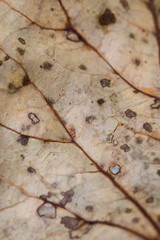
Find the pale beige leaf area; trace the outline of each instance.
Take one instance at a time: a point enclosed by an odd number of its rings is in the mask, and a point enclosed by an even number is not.
[[[68,240],[72,239],[89,240],[160,240],[160,235],[160,58],[160,0],[34,0],[0,0],[0,240]]]

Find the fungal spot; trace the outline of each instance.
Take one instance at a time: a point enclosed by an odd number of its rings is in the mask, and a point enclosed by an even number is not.
[[[133,61],[136,66],[139,66],[141,62],[140,61],[139,59],[134,59]]]
[[[150,124],[147,122],[143,124],[143,127],[146,131],[151,132],[152,132],[152,128],[151,124]]]
[[[129,10],[129,5],[127,1],[128,0],[120,0],[120,2],[125,10]]]
[[[154,202],[154,198],[152,197],[150,197],[146,199],[146,203],[153,203]]]
[[[106,142],[108,143],[112,143],[113,141],[114,135],[111,133],[107,135]]]
[[[18,37],[18,40],[21,44],[25,45],[26,43],[24,39],[20,37],[19,39]]]
[[[0,67],[3,63],[0,59]]]
[[[16,87],[13,83],[9,83],[8,86],[9,93],[14,94],[16,91]]]
[[[25,76],[23,78],[22,82],[23,86],[26,86],[30,84],[31,83],[29,78],[27,74],[25,74]]]
[[[28,167],[27,170],[29,173],[36,173],[36,170],[32,167]]]
[[[137,113],[129,109],[128,108],[125,112],[126,117],[130,118],[130,119],[137,116]]]
[[[105,25],[114,24],[116,22],[116,18],[114,14],[111,10],[107,8],[103,14],[99,17],[99,21],[100,25],[104,26]]]
[[[71,128],[70,127],[69,132],[72,138],[75,138],[76,137],[76,133],[75,128]]]
[[[160,164],[160,158],[157,157],[153,159],[153,163],[156,164]]]
[[[100,83],[103,88],[106,87],[110,87],[111,80],[106,79],[102,79],[101,78]]]
[[[80,38],[76,32],[72,29],[68,29],[66,35],[67,40],[69,40],[73,42],[79,42],[80,40]]]
[[[136,217],[132,219],[133,224],[134,223],[138,223],[140,221],[138,217]]]
[[[65,227],[69,229],[75,229],[79,223],[79,219],[77,218],[76,218],[65,216],[66,217],[62,217],[61,220],[61,224],[64,224]]]
[[[131,213],[132,211],[132,209],[128,208],[126,208],[125,211],[125,213]]]
[[[4,59],[6,61],[8,61],[10,58],[7,54]]]
[[[85,208],[87,212],[92,212],[93,210],[93,206],[89,205],[90,206],[86,206],[86,208]]]
[[[87,69],[85,65],[82,64],[80,65],[79,66],[80,69],[85,71]]]
[[[90,124],[91,123],[95,120],[95,116],[91,116],[93,115],[86,117],[86,120],[85,118],[86,123]]]
[[[21,135],[17,141],[19,143],[24,146],[26,146],[28,144],[29,138],[29,137],[25,135]]]
[[[72,189],[65,192],[62,192],[61,195],[65,197],[60,201],[59,205],[62,207],[64,207],[67,203],[72,201],[72,197],[74,194],[74,190]]]
[[[40,68],[45,68],[43,69],[50,70],[52,68],[52,64],[48,62],[44,62],[43,65],[40,65]]]
[[[130,151],[130,147],[126,144],[122,145],[119,147],[125,152],[126,152]]]
[[[160,109],[160,100],[156,99],[154,99],[154,103],[150,105],[151,109]]]
[[[160,169],[157,170],[157,175],[160,176]]]
[[[50,203],[45,203],[41,205],[37,210],[37,212],[40,217],[44,217],[54,219],[56,216],[56,208]]]
[[[115,165],[115,166],[109,168],[110,172],[114,175],[117,175],[120,171],[121,169],[119,165]]]
[[[23,56],[25,52],[26,51],[18,47],[17,50],[21,56]]]
[[[36,124],[40,122],[40,121],[36,114],[34,113],[29,113],[28,116],[29,119],[31,120],[32,124]]]
[[[137,137],[136,139],[136,143],[139,144],[140,144],[144,141],[143,140],[141,137]]]
[[[131,33],[129,35],[130,38],[135,39],[135,34]]]
[[[105,102],[105,100],[101,98],[97,100],[97,102],[100,106],[101,105]]]

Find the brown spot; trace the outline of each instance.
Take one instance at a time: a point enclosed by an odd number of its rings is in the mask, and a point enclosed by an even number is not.
[[[136,185],[133,190],[133,193],[136,194],[139,190],[139,189]]]
[[[79,64],[79,68],[82,70],[86,70],[87,69],[85,65],[81,64],[80,66]]]
[[[152,197],[150,197],[146,199],[146,203],[153,203],[154,202],[154,198]]]
[[[65,216],[66,217],[62,217],[61,222],[61,224],[64,224],[66,228],[72,229],[76,228],[79,223],[79,219],[77,218],[76,218]]]
[[[120,0],[120,2],[125,10],[129,10],[129,5],[127,1],[128,0]]]
[[[137,116],[137,113],[129,109],[128,108],[125,112],[126,117],[130,118],[130,119]]]
[[[103,25],[101,26],[105,25],[114,24],[116,21],[115,15],[111,12],[111,10],[107,8],[103,14],[99,17],[99,21],[100,25]]]
[[[48,62],[44,62],[43,65],[40,65],[40,68],[45,68],[43,69],[50,70],[51,69],[53,65],[52,64]]]
[[[0,59],[0,67],[3,63]]]
[[[70,189],[72,190],[65,191],[67,192],[62,192],[61,195],[65,197],[60,201],[59,205],[62,207],[64,207],[67,203],[72,201],[72,197],[74,194],[74,190]]]
[[[101,98],[97,100],[97,102],[100,106],[101,105],[105,102],[105,100]]]
[[[139,93],[139,90],[138,89],[134,89],[133,91],[135,94]]]
[[[19,143],[24,146],[26,146],[29,140],[29,137],[24,135],[21,135],[17,141]]]
[[[106,87],[110,87],[111,80],[105,79],[101,79],[103,80],[100,80],[101,85],[103,88]]]
[[[52,197],[52,193],[50,192],[49,191],[47,195],[44,194],[39,196],[39,198],[45,201],[48,200],[46,199]]]
[[[26,51],[18,47],[17,50],[21,56],[23,56],[25,52]]]
[[[128,208],[126,208],[125,211],[125,213],[131,213],[132,211],[132,209]]]
[[[140,64],[141,63],[139,59],[136,59],[132,61],[134,62],[136,66],[139,66]]]
[[[143,124],[143,127],[146,131],[151,132],[152,132],[152,128],[151,124],[150,124],[147,122]]]
[[[29,78],[27,74],[25,74],[25,76],[23,78],[22,82],[23,86],[26,86],[30,84],[31,83]]]
[[[91,212],[93,211],[93,206],[89,205],[90,206],[86,206],[85,210],[86,208],[86,211]]]
[[[29,173],[36,173],[36,170],[32,167],[28,167],[27,170]]]
[[[24,161],[25,157],[23,154],[22,154],[20,155],[21,159],[23,159]]]
[[[160,109],[160,100],[156,99],[154,99],[154,103],[150,105],[151,109]]]
[[[130,151],[130,147],[126,144],[122,145],[119,147],[125,152],[126,152]]]
[[[79,42],[80,40],[80,38],[76,32],[72,29],[67,29],[66,37],[68,41],[69,40],[73,42]]]
[[[131,33],[129,35],[130,38],[135,39],[135,34]]]
[[[76,137],[76,133],[75,128],[73,128],[73,127],[69,129],[69,132],[72,138],[75,138]]]
[[[143,140],[141,137],[137,137],[136,139],[136,143],[139,144],[140,144],[144,141]]]
[[[94,117],[96,116],[91,116],[93,115],[86,117],[86,119],[85,119],[88,124],[92,123],[96,118]]]
[[[4,59],[6,61],[8,61],[10,58],[7,54]]]
[[[153,163],[156,164],[160,164],[160,158],[157,157],[153,159]]]
[[[24,39],[20,37],[19,39],[18,37],[18,40],[21,44],[25,45],[26,43]]]
[[[44,217],[54,219],[56,216],[56,208],[50,203],[45,203],[41,205],[37,210],[37,212],[40,217]]]
[[[132,219],[133,224],[134,223],[137,223],[141,220],[137,217],[136,217]]]
[[[28,116],[29,119],[31,120],[32,124],[36,124],[40,122],[40,121],[36,114],[34,113],[29,113]]]
[[[16,87],[13,83],[9,83],[8,86],[9,93],[13,93],[12,94],[16,92]]]
[[[144,38],[142,38],[142,41],[147,44],[148,42],[148,40]]]
[[[160,176],[160,169],[157,170],[157,175]]]
[[[49,9],[52,11],[54,11],[54,8]]]

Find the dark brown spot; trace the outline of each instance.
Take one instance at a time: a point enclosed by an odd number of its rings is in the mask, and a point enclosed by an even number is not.
[[[119,147],[125,152],[126,152],[130,151],[130,147],[126,144],[122,145]]]
[[[26,43],[24,39],[22,38],[18,38],[18,40],[21,44],[25,45]]]
[[[44,62],[43,65],[40,65],[40,68],[45,68],[43,69],[50,70],[52,68],[52,64],[48,62]]]
[[[153,203],[154,202],[154,198],[152,197],[150,197],[146,199],[146,203]]]
[[[125,112],[126,117],[130,118],[130,119],[137,116],[137,113],[129,109],[128,108]]]
[[[86,70],[87,69],[85,65],[81,64],[80,66],[79,64],[79,68],[82,70]]]
[[[65,197],[60,201],[59,205],[62,207],[64,207],[67,203],[72,201],[72,197],[74,194],[74,190],[71,189],[71,190],[64,192],[61,193],[62,197],[63,196]]]
[[[39,196],[39,198],[45,201],[48,200],[46,199],[52,197],[52,193],[50,192],[49,191],[47,195],[44,194]]]
[[[139,59],[136,59],[132,62],[134,62],[136,66],[139,66],[141,62],[140,61]]]
[[[139,190],[139,189],[136,185],[133,190],[133,193],[136,194]]]
[[[21,56],[23,56],[25,52],[25,50],[18,47],[17,50]]]
[[[31,83],[29,78],[27,74],[25,74],[25,76],[23,78],[22,82],[23,86],[26,86],[30,84]]]
[[[130,38],[135,39],[135,34],[131,33],[129,35]]]
[[[76,228],[79,223],[79,219],[77,218],[76,218],[65,216],[66,217],[62,217],[61,222],[61,224],[64,224],[66,228],[72,229]]]
[[[110,87],[111,80],[105,79],[101,79],[103,80],[100,80],[101,85],[103,88],[106,87]]]
[[[85,119],[88,124],[92,123],[96,118],[94,117],[96,116],[87,116],[89,117],[85,117],[87,118]]]
[[[103,25],[101,26],[105,25],[114,24],[116,21],[115,15],[111,12],[111,10],[107,8],[103,14],[99,17],[99,21],[100,25]]]
[[[160,164],[160,158],[157,157],[153,159],[153,163],[156,164]]]
[[[21,145],[26,146],[29,140],[29,137],[24,135],[21,135],[17,141],[17,143],[18,141]]]
[[[75,128],[71,128],[70,127],[69,132],[72,138],[75,138],[76,137],[76,133]]]
[[[132,209],[128,208],[126,208],[125,211],[125,213],[131,213],[132,211]]]
[[[25,157],[23,154],[22,154],[20,155],[21,159],[23,159],[24,161]]]
[[[31,120],[32,124],[36,124],[40,122],[40,120],[35,113],[29,113],[28,116],[29,119]]]
[[[0,59],[0,67],[3,63]]]
[[[10,59],[10,58],[7,54],[4,59],[6,61]]]
[[[56,216],[56,208],[50,203],[45,203],[41,205],[37,210],[37,212],[40,217],[44,217],[54,219]]]
[[[151,132],[152,132],[152,128],[151,124],[150,124],[147,122],[143,124],[143,127],[146,131]]]
[[[143,140],[141,137],[137,137],[136,139],[136,143],[139,144],[140,144],[144,141]]]
[[[54,8],[49,9],[52,11],[54,11]]]
[[[138,89],[134,89],[133,91],[135,94],[139,93],[139,90]]]
[[[86,206],[85,210],[86,208],[86,211],[91,212],[93,211],[93,206],[89,206],[91,205],[87,206]]]
[[[28,167],[27,170],[29,173],[36,173],[36,170],[32,167]]]
[[[154,103],[150,105],[151,109],[160,109],[160,100],[156,99],[154,99]]]
[[[120,0],[120,2],[125,10],[129,10],[129,5],[127,1],[128,0]]]
[[[16,87],[13,83],[9,83],[8,86],[9,93],[13,93],[12,94],[16,92]]]
[[[160,176],[160,169],[157,170],[157,175]]]
[[[132,219],[133,224],[134,223],[138,223],[140,221],[138,217],[136,217]]]
[[[97,100],[97,102],[100,106],[101,105],[105,102],[105,100],[101,98]]]
[[[67,40],[69,40],[73,42],[79,42],[81,40],[79,36],[73,29],[69,28],[68,30],[67,28],[66,36]]]

